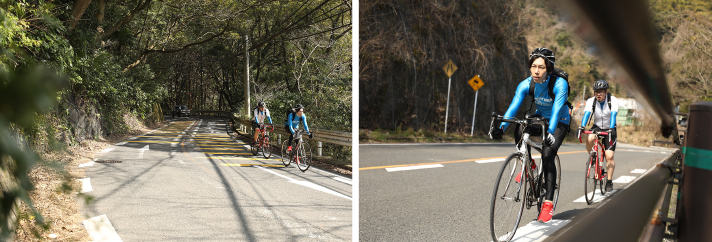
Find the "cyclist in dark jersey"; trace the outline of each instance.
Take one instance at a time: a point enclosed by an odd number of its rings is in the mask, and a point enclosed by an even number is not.
[[[536,106],[536,114],[549,120],[549,127],[540,127],[547,128],[548,134],[545,138],[545,145],[542,151],[542,160],[547,192],[538,221],[545,222],[550,221],[553,215],[553,202],[555,184],[557,172],[554,162],[557,152],[569,130],[570,117],[568,106],[564,105],[568,97],[568,82],[563,78],[559,77],[555,80],[551,80],[555,62],[555,56],[551,50],[544,48],[537,48],[531,53],[528,64],[531,76],[524,80],[518,85],[513,100],[504,116],[506,118],[514,118],[520,106],[529,93],[530,83],[535,81],[534,90],[534,98]],[[491,139],[500,138],[510,123],[502,123],[498,129],[492,130]],[[515,132],[515,143],[521,142],[523,131],[521,125],[517,125]],[[541,129],[532,128],[528,131],[532,136],[541,135]],[[548,86],[550,81],[555,81],[553,93],[549,93]]]

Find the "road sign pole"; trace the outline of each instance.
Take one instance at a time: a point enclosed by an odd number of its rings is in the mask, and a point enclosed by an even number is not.
[[[447,131],[447,122],[448,118],[449,104],[449,99],[451,83],[451,77],[449,78],[448,87],[447,101],[446,108],[445,126],[444,132],[446,135]]]
[[[476,112],[477,102],[478,92],[480,91],[476,91],[476,95],[474,105],[473,116],[472,123],[471,136],[473,136],[475,120]]]

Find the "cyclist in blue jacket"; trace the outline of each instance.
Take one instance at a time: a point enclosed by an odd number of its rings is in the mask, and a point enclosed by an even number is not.
[[[542,151],[542,161],[546,184],[546,197],[540,214],[537,220],[541,222],[549,222],[553,215],[553,202],[555,183],[557,174],[554,162],[557,152],[569,130],[570,117],[568,108],[565,104],[568,97],[568,82],[563,78],[559,77],[554,80],[550,80],[554,71],[555,59],[554,53],[546,48],[537,48],[530,54],[529,65],[531,76],[522,81],[517,88],[513,100],[503,118],[514,118],[523,101],[529,94],[530,84],[534,81],[534,98],[536,106],[536,114],[549,120],[549,127],[540,127],[547,129],[548,133],[545,138],[545,145]],[[493,130],[489,136],[493,139],[500,138],[510,123],[503,122],[498,129]],[[515,132],[515,141],[518,145],[521,140],[524,131],[521,125],[517,125]],[[533,136],[541,135],[541,129],[535,128],[527,131]],[[550,81],[555,81],[553,93],[549,93],[548,86]]]
[[[292,144],[294,137],[295,130],[297,130],[300,122],[303,124],[305,131],[309,134],[309,138],[313,138],[313,134],[309,130],[307,123],[307,118],[304,112],[304,105],[298,104],[288,116],[288,120],[285,126],[285,131],[290,132],[289,141],[289,145],[287,151],[290,152],[292,151]]]

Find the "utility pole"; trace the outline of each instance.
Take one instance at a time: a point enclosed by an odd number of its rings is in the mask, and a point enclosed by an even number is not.
[[[249,115],[250,113],[250,94],[249,73],[249,42],[248,35],[245,35],[245,53],[244,51],[245,59],[244,64],[245,72],[244,83],[245,105],[245,115]]]
[[[585,84],[583,88],[583,92],[582,101],[585,102],[586,100],[585,96],[586,90],[586,86]]]

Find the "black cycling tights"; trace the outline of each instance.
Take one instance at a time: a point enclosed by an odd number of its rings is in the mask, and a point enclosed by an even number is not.
[[[291,146],[294,138],[294,134],[292,134],[288,126],[286,125],[284,126],[286,131],[289,133],[290,133],[288,146]]]
[[[569,129],[569,124],[558,123],[554,133],[555,141],[552,146],[544,146],[542,152],[543,171],[545,175],[546,183],[547,187],[546,188],[547,192],[546,196],[546,200],[553,200],[555,192],[553,192],[557,173],[555,164],[555,160],[558,150],[567,134]],[[518,145],[522,137],[523,129],[518,123],[515,130],[515,143]],[[529,133],[532,136],[541,136],[541,128],[538,127],[534,128],[532,127]],[[531,154],[531,148],[528,149],[529,153]]]

